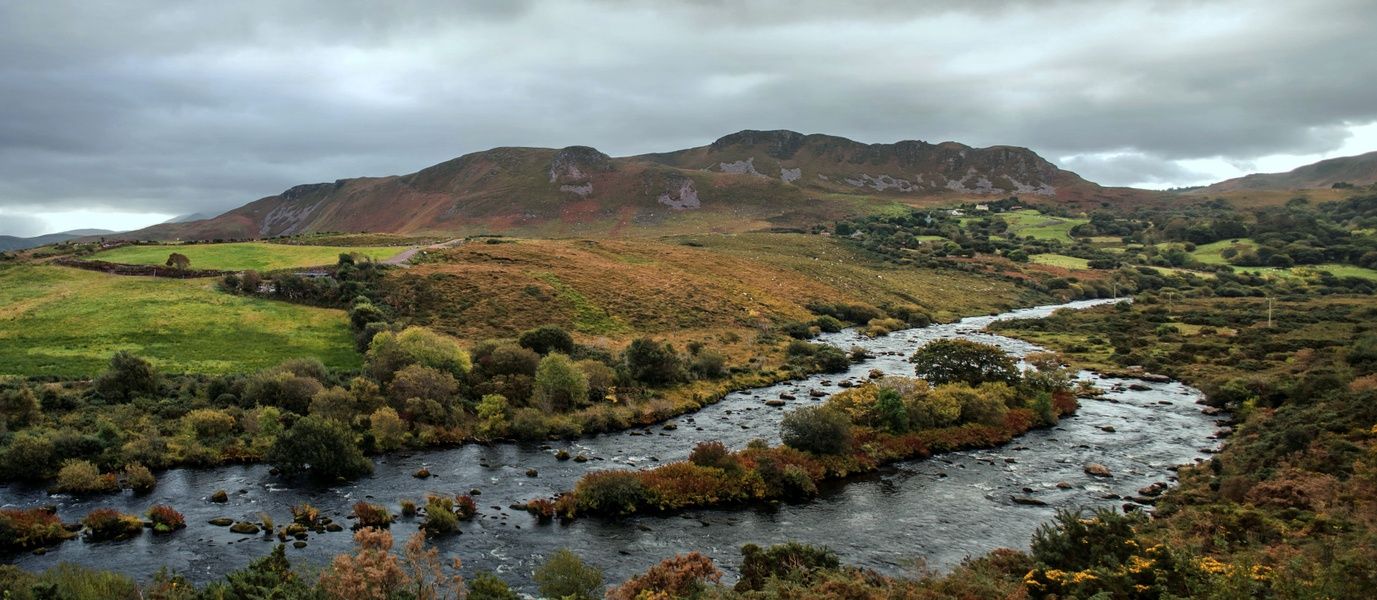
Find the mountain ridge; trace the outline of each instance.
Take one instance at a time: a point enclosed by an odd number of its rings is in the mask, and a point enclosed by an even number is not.
[[[233,239],[270,237],[320,231],[360,231],[417,234],[522,233],[536,235],[620,236],[691,231],[738,231],[756,228],[806,227],[895,202],[914,205],[956,199],[996,198],[1017,195],[1053,202],[1085,204],[1154,198],[1156,192],[1103,187],[1057,167],[1031,150],[1013,146],[970,147],[960,143],[907,140],[886,144],[869,144],[827,134],[804,134],[786,130],[744,130],[723,136],[705,146],[615,158],[589,146],[569,146],[561,149],[505,146],[470,153],[403,175],[353,178],[294,186],[277,195],[264,197],[210,219],[156,225],[121,236],[140,239]]]

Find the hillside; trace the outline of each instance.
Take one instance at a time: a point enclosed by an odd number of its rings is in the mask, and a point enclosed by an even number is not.
[[[112,231],[100,229],[81,229],[30,237],[23,237],[0,235],[0,251],[20,250],[58,243],[70,240],[87,237],[104,236],[116,233]]]
[[[436,234],[514,233],[541,237],[657,235],[805,227],[902,203],[913,205],[1019,196],[1035,201],[1082,204],[1141,200],[1157,196],[1149,191],[1104,188],[1059,168],[1028,149],[1004,146],[973,148],[953,142],[904,141],[891,144],[865,144],[839,137],[780,131],[743,131],[720,138],[711,145],[659,154],[614,158],[587,146],[573,146],[561,149],[505,147],[469,154],[407,175],[357,178],[297,186],[210,219],[159,225],[124,235],[132,239],[256,238],[324,231]]]
[[[1284,173],[1251,174],[1243,177],[1222,181],[1203,188],[1202,193],[1220,193],[1242,191],[1277,191],[1332,188],[1336,184],[1348,184],[1359,186],[1377,183],[1377,151],[1360,155],[1329,159],[1303,166]]]

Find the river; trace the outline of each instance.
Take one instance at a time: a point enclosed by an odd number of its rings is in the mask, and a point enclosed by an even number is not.
[[[928,460],[899,463],[874,474],[831,486],[812,502],[769,509],[700,510],[668,517],[640,517],[614,522],[589,518],[569,524],[541,523],[507,505],[567,490],[587,470],[647,467],[685,458],[696,442],[715,439],[739,449],[756,437],[778,444],[778,423],[785,410],[821,402],[808,396],[811,389],[833,394],[842,380],[863,381],[871,369],[911,376],[907,355],[931,339],[958,337],[994,344],[1017,356],[1040,350],[1035,345],[982,331],[993,320],[1044,316],[1059,308],[1084,308],[1104,301],[1088,301],[1014,311],[900,332],[872,340],[851,329],[817,339],[844,349],[862,345],[877,357],[852,366],[848,373],[823,375],[730,394],[718,403],[677,419],[674,431],[658,426],[559,442],[479,445],[378,457],[374,475],[338,487],[287,487],[263,465],[171,470],[160,474],[156,490],[144,496],[125,494],[84,498],[47,495],[43,490],[19,485],[0,486],[0,505],[17,506],[56,504],[65,520],[75,520],[97,506],[141,514],[154,503],[169,503],[187,516],[188,528],[170,535],[145,534],[131,541],[107,543],[70,541],[43,555],[20,554],[5,559],[26,569],[40,570],[64,561],[146,577],[165,566],[203,584],[270,552],[276,540],[234,534],[206,522],[216,516],[255,521],[265,511],[279,523],[290,522],[289,507],[306,500],[343,524],[353,502],[368,500],[387,505],[396,513],[400,498],[422,501],[428,491],[454,495],[478,488],[479,518],[461,525],[462,533],[436,541],[445,555],[462,558],[466,576],[479,569],[495,571],[515,587],[533,593],[531,574],[542,558],[564,546],[605,570],[607,583],[621,581],[678,552],[696,550],[713,557],[733,580],[741,544],[767,545],[792,540],[830,546],[845,562],[899,575],[919,564],[939,570],[999,547],[1026,548],[1033,531],[1061,508],[1116,506],[1146,484],[1172,480],[1172,466],[1206,459],[1220,422],[1200,412],[1201,392],[1179,383],[1130,382],[1079,373],[1110,392],[1098,400],[1083,400],[1079,412],[1053,428],[1033,431],[1000,448],[940,455]],[[333,555],[351,550],[353,540],[347,531],[312,535],[304,549],[287,548],[294,564],[324,566]],[[419,520],[401,519],[391,527],[399,544],[416,530]],[[1082,473],[1089,461],[1106,465],[1115,476],[1103,480]],[[592,458],[586,464],[554,458],[559,448]],[[783,408],[766,407],[764,401],[790,392],[797,398]],[[217,489],[229,490],[229,503],[213,505],[204,498]],[[437,477],[421,481],[410,475],[424,465]],[[1040,499],[1046,506],[1016,504],[1014,497]]]

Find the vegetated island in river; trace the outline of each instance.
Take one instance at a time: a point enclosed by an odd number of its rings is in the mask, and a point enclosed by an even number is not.
[[[571,519],[581,515],[624,516],[636,513],[670,513],[687,509],[799,500],[815,496],[822,483],[876,470],[886,464],[954,451],[999,446],[1034,428],[1050,426],[1078,408],[1070,377],[1057,354],[1039,353],[1025,358],[1031,368],[1022,373],[1011,358],[996,347],[965,340],[947,339],[926,344],[912,359],[921,378],[884,376],[832,396],[822,405],[798,409],[786,415],[781,424],[782,446],[772,447],[758,440],[736,453],[719,442],[698,443],[688,459],[647,470],[613,470],[592,472],[581,478],[572,491],[553,499],[536,499],[521,507],[544,519]]]

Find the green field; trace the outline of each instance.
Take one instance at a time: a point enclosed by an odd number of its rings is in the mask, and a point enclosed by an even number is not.
[[[95,259],[124,264],[164,264],[171,252],[178,252],[189,257],[193,269],[239,270],[252,269],[261,271],[335,264],[342,253],[355,253],[381,260],[392,257],[406,248],[395,246],[371,246],[357,247],[335,246],[291,245],[259,242],[179,245],[141,245],[120,247],[92,255]]]
[[[1020,237],[1032,236],[1037,239],[1053,239],[1069,242],[1074,241],[1069,232],[1078,225],[1087,223],[1089,219],[1056,217],[1045,215],[1036,210],[1026,209],[1017,211],[992,215],[991,216],[1001,218],[1008,224],[1010,232]],[[969,221],[984,217],[966,217],[961,220],[963,227]]]
[[[332,367],[355,368],[361,365],[343,312],[225,294],[214,290],[212,280],[185,280],[119,276],[55,266],[0,267],[0,374],[87,376],[103,371],[111,354],[126,349],[149,359],[166,372],[222,373],[260,369],[293,357],[313,355]]]
[[[1074,270],[1085,270],[1089,269],[1088,260],[1080,258],[1058,254],[1046,253],[1048,254],[1036,254],[1029,257],[1030,262]]]
[[[1226,249],[1235,246],[1241,251],[1257,246],[1254,241],[1247,238],[1235,240],[1222,240],[1198,246],[1191,254],[1199,263],[1210,265],[1225,265],[1230,263],[1220,254]]]

